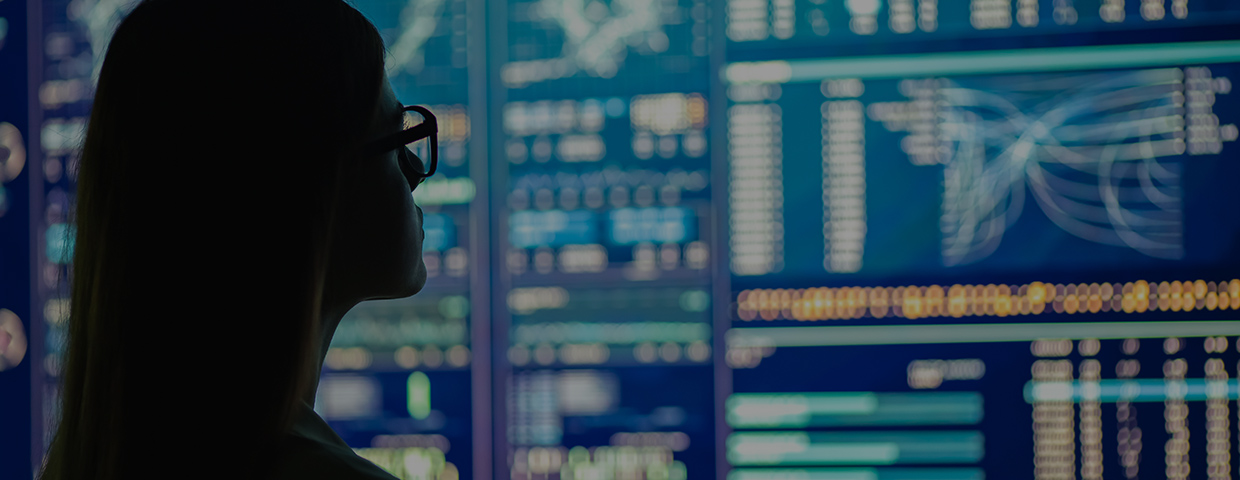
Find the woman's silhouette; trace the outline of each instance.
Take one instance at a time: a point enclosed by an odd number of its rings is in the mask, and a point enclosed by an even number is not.
[[[214,478],[392,478],[353,453],[310,408],[326,347],[342,315],[360,300],[409,296],[421,290],[427,276],[421,260],[421,214],[409,193],[432,169],[403,148],[406,140],[434,133],[433,117],[412,130],[384,77],[383,44],[372,24],[342,0],[146,0],[121,23],[106,54],[80,160],[67,357],[63,372],[59,421],[42,476],[48,479]]]

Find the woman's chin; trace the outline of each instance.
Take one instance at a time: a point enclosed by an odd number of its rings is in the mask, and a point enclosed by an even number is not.
[[[425,265],[422,261],[418,261],[414,271],[411,276],[409,284],[410,286],[409,291],[406,296],[414,295],[420,292],[426,285],[428,276],[427,270]]]
[[[366,300],[380,300],[406,298],[417,294],[424,288],[428,277],[426,268],[422,262],[419,262],[414,269],[402,275],[398,281],[388,282],[383,290],[383,293],[366,297]]]

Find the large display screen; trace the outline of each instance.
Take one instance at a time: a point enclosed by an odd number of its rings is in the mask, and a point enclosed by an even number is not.
[[[1238,100],[1230,94],[1240,46],[1223,26],[1235,22],[1234,6],[1205,2],[946,2],[922,1],[774,2],[767,18],[755,4],[737,1],[727,33],[736,54],[720,71],[726,83],[730,299],[725,361],[733,376],[722,408],[727,437],[718,453],[729,465],[728,479],[1052,479],[1231,478],[1235,473],[1238,324],[1235,320],[1240,215],[1231,210],[1240,198],[1230,185],[1236,174]]]
[[[315,409],[358,453],[403,479],[898,480],[1233,478],[1240,469],[1240,295],[1240,96],[1231,92],[1240,68],[1240,4],[1210,0],[353,0],[384,37],[389,80],[400,102],[427,105],[439,118],[440,171],[413,194],[425,212],[427,289],[412,298],[362,303],[346,315],[328,351]],[[28,123],[28,168],[39,172],[25,204],[34,229],[31,266],[32,464],[38,465],[54,418],[58,361],[63,342],[66,215],[73,200],[74,142],[80,141],[99,58],[112,31],[134,2],[30,1],[33,106]]]
[[[496,305],[494,331],[506,365],[495,370],[504,435],[496,435],[495,476],[505,478],[588,478],[592,475],[682,478],[689,474],[710,476],[713,468],[712,341],[710,298],[714,187],[711,180],[708,53],[706,5],[700,1],[579,2],[545,0],[508,3],[505,15],[507,54],[498,65],[502,115],[495,126],[504,140],[491,151],[497,197],[507,201],[495,211],[497,229],[492,236],[503,256],[494,271],[504,281],[506,305]]]

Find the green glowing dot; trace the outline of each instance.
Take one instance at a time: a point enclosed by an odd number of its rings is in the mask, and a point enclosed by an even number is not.
[[[467,298],[463,296],[446,296],[439,301],[439,311],[444,317],[452,319],[460,318],[464,318],[469,314],[470,308],[469,302]]]
[[[702,290],[689,290],[680,295],[679,304],[682,309],[689,312],[703,312],[708,310],[710,306],[710,297],[708,293]]]
[[[413,418],[420,420],[426,419],[429,415],[431,411],[430,384],[428,376],[422,372],[412,372],[408,378],[407,387],[407,405],[408,411]]]
[[[680,461],[673,461],[669,470],[669,480],[687,480],[687,469],[684,463]]]
[[[570,465],[583,464],[588,464],[590,461],[590,455],[589,450],[581,446],[571,448],[568,454],[568,462]]]

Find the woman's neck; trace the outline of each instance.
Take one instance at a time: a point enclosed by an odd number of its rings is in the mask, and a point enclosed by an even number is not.
[[[314,374],[305,398],[307,404],[314,406],[319,380],[326,355],[330,347],[331,341],[344,315],[354,305],[334,304],[329,304],[325,302],[321,309],[320,317],[319,342],[319,350],[315,358],[314,369]]]

